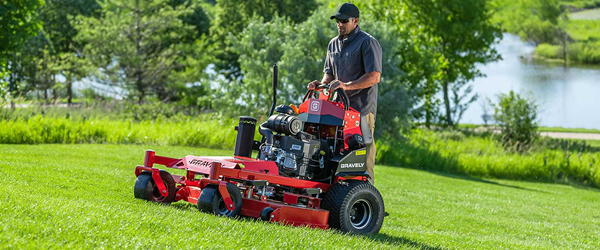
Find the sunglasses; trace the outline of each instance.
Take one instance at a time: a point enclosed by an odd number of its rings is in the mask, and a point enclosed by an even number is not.
[[[349,22],[349,19],[335,19],[337,24],[337,22],[340,22],[344,24]]]

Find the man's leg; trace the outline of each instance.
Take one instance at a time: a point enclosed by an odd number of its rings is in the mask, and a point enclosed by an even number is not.
[[[366,161],[367,167],[367,171],[370,175],[372,177],[371,179],[371,183],[374,183],[374,169],[376,153],[375,141],[373,139],[373,143],[368,153],[367,158],[367,163]],[[373,113],[369,113],[366,117],[367,122],[369,126],[370,131],[374,138],[374,130],[375,116]]]

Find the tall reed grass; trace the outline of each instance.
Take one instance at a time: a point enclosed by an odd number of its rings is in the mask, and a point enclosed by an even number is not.
[[[163,118],[159,115],[154,121],[114,120],[107,118],[75,118],[35,115],[28,118],[17,117],[16,119],[0,120],[0,143],[9,144],[71,143],[99,143],[132,144],[176,145],[199,146],[226,149],[230,149],[234,147],[236,132],[233,127],[238,123],[234,119],[207,115],[196,117],[182,117],[170,119]]]
[[[600,147],[588,145],[584,142],[546,139],[540,143],[538,147],[525,154],[511,153],[505,152],[498,140],[492,134],[480,135],[470,135],[459,132],[437,132],[421,130],[415,130],[404,140],[390,142],[382,140],[377,146],[377,159],[379,163],[404,167],[437,171],[451,173],[461,173],[474,176],[568,183],[575,183],[600,187]]]

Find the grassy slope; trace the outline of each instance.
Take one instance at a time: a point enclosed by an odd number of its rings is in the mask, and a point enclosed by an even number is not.
[[[570,14],[569,18],[572,20],[591,20],[600,19],[600,8],[596,9],[594,9],[581,11],[573,13]]]
[[[597,65],[600,60],[600,43],[598,39],[598,34],[600,34],[600,9],[594,9],[600,2],[597,0],[567,0],[559,2],[562,6],[590,9],[578,12],[574,12],[569,15],[569,23],[567,28],[567,32],[574,41],[569,43],[567,52],[569,61],[576,64]],[[501,24],[506,26],[502,29],[512,29],[508,25],[506,18],[508,14],[517,10],[518,6],[517,1],[507,0],[492,0],[492,5],[496,7],[496,11],[492,18],[492,22]],[[548,59],[548,62],[557,62],[554,60],[563,60],[562,48],[558,43],[552,44],[546,44],[544,43],[536,48],[535,55],[539,58]]]
[[[551,127],[540,127],[539,129],[538,127],[538,132],[558,132],[577,133],[600,133],[600,130],[596,129],[573,128],[571,128]]]
[[[574,128],[551,127],[550,127],[539,127],[537,132],[558,132],[579,133],[600,133],[600,130],[596,129]],[[459,128],[476,129],[499,129],[498,127],[488,126],[483,125],[479,124],[459,124]]]
[[[389,214],[380,234],[372,238],[344,235],[336,232],[281,226],[259,222],[219,218],[200,213],[193,206],[180,202],[167,207],[133,199],[132,189],[134,181],[133,166],[142,163],[144,146],[85,145],[0,145],[0,248],[48,248],[52,247],[89,248],[134,248],[256,248],[315,249],[352,248],[369,249],[402,247],[425,248],[531,248],[546,249],[583,248],[596,249],[600,247],[600,212],[597,208],[600,197],[597,189],[576,188],[571,186],[511,181],[473,179],[384,166],[377,166],[377,186],[383,195]],[[230,155],[231,151],[223,151],[185,147],[154,147],[159,155],[177,157],[189,154],[204,155]]]
[[[600,169],[598,163],[600,156],[598,144],[591,140],[581,141],[546,139],[528,153],[522,154],[506,152],[497,139],[489,135],[468,135],[468,133],[446,131],[437,132],[420,129],[411,131],[407,136],[407,140],[400,140],[389,142],[379,142],[378,149],[378,163],[421,169],[439,171],[450,173],[462,173],[475,176],[522,180],[547,181],[552,181],[564,183],[579,183],[600,187]]]

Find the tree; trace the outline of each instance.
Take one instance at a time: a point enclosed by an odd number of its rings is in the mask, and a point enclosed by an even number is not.
[[[225,84],[219,95],[227,97],[229,103],[239,103],[240,108],[246,112],[254,112],[261,115],[266,114],[271,102],[271,80],[273,64],[277,64],[279,69],[278,102],[288,104],[293,103],[298,104],[306,91],[306,83],[322,77],[324,61],[328,42],[335,34],[335,26],[329,19],[326,13],[322,11],[314,11],[316,12],[303,23],[295,24],[287,17],[274,17],[271,21],[264,23],[262,16],[256,16],[238,36],[230,35],[233,49],[240,54],[238,62],[243,76],[241,83],[235,85]]]
[[[276,17],[269,22],[264,23],[262,17],[256,16],[241,33],[239,37],[230,35],[232,43],[232,48],[240,54],[238,62],[243,77],[242,82],[236,86],[227,85],[227,89],[223,89],[223,92],[230,92],[232,101],[241,100],[243,104],[241,107],[248,111],[260,114],[261,111],[267,110],[270,105],[272,93],[270,81],[272,73],[272,65],[277,64],[281,69],[279,73],[278,99],[286,102],[290,101],[293,88],[286,80],[287,76],[284,64],[281,60],[284,53],[284,45],[289,42],[292,42],[296,37],[294,25],[286,18]]]
[[[86,68],[81,63],[81,54],[77,52],[83,45],[72,40],[77,33],[70,22],[75,15],[83,15],[88,16],[96,14],[99,7],[95,0],[76,1],[72,0],[47,0],[44,6],[39,9],[37,15],[42,24],[42,29],[36,36],[25,41],[25,48],[13,54],[10,59],[13,70],[9,78],[12,92],[16,95],[41,87],[47,98],[46,90],[52,89],[55,99],[59,91],[66,90],[68,103],[71,104],[72,94],[72,81],[82,77],[87,73],[82,69]],[[53,74],[60,74],[66,78],[66,85],[55,84],[55,80]],[[47,74],[41,72],[51,72],[52,77],[42,77]]]
[[[444,121],[447,126],[455,126],[462,114],[470,104],[476,100],[476,96],[468,98],[472,88],[462,89],[473,79],[484,75],[476,68],[477,64],[484,64],[501,58],[491,46],[501,37],[500,30],[490,22],[491,14],[486,0],[448,0],[444,1],[426,0],[414,0],[406,2],[410,13],[418,13],[415,18],[423,34],[424,44],[434,51],[435,64],[438,69],[436,79],[441,86],[445,111]],[[453,97],[450,96],[452,90]],[[469,100],[464,102],[465,98]]]
[[[65,77],[66,81],[64,86],[56,85],[54,89],[66,89],[67,104],[71,106],[73,95],[73,82],[86,76],[88,72],[88,66],[80,53],[84,45],[82,42],[73,40],[77,34],[77,30],[73,27],[72,22],[73,18],[79,15],[87,17],[98,17],[100,7],[95,0],[48,0],[45,7],[40,10],[40,17],[44,24],[44,29],[48,36],[54,48],[53,55],[55,58],[56,70]]]
[[[28,38],[36,34],[40,27],[40,22],[36,18],[36,12],[39,7],[43,5],[43,0],[13,0],[8,2],[4,1],[0,7],[0,62],[5,62],[7,56],[10,56],[12,52],[17,51]]]
[[[215,17],[211,25],[210,32],[212,40],[217,46],[218,55],[217,53],[218,62],[216,63],[217,69],[226,75],[232,80],[239,78],[241,73],[238,62],[239,52],[235,51],[232,47],[230,34],[237,37],[252,20],[255,15],[263,18],[263,22],[268,22],[277,17],[288,17],[291,22],[296,23],[301,23],[309,17],[317,6],[316,0],[295,1],[291,0],[272,1],[268,0],[223,0],[217,1]]]
[[[270,78],[272,74],[272,65],[277,64],[279,68],[278,103],[287,104],[291,103],[298,104],[306,91],[306,84],[312,80],[319,79],[323,76],[323,67],[329,41],[336,35],[336,24],[329,19],[331,10],[318,10],[303,23],[295,24],[287,18],[276,17],[264,24],[261,16],[252,21],[243,31],[238,38],[231,36],[233,48],[240,53],[239,63],[243,76],[241,86],[224,85],[218,99],[239,106],[234,110],[254,111],[258,110],[258,114],[266,114],[271,102],[270,96],[271,90]],[[359,23],[362,28],[376,37],[382,46],[383,52],[383,73],[379,85],[378,114],[378,125],[377,136],[397,134],[409,121],[409,113],[413,104],[413,99],[408,92],[408,84],[405,73],[398,67],[403,60],[399,51],[406,48],[406,42],[402,40],[402,34],[398,33],[392,25],[365,16]]]
[[[391,53],[396,57],[400,58],[395,66],[402,72],[398,80],[391,81],[387,84],[393,84],[401,86],[405,86],[408,97],[414,106],[410,110],[410,115],[417,120],[424,121],[427,127],[439,120],[439,107],[441,103],[437,95],[440,88],[436,78],[439,67],[436,62],[436,53],[428,43],[429,39],[425,31],[426,27],[417,19],[417,15],[410,12],[409,7],[406,1],[399,2],[392,0],[382,0],[377,2],[365,1],[355,2],[363,13],[370,13],[370,18],[377,20],[389,25],[392,29],[391,33],[395,35],[399,41],[395,43],[402,46],[392,46],[393,51],[385,50],[384,55]],[[389,71],[384,69],[383,76],[389,75]],[[385,93],[393,97],[395,93],[386,91]],[[384,114],[389,114],[394,112],[378,112]],[[376,26],[373,30],[379,30]],[[366,20],[364,17],[360,20]]]
[[[166,0],[109,0],[101,3],[102,14],[100,18],[78,16],[76,27],[79,32],[77,40],[87,43],[82,53],[91,60],[98,69],[98,74],[101,80],[110,85],[128,89],[131,97],[136,96],[137,102],[142,103],[147,95],[155,94],[167,101],[171,96],[160,96],[167,93],[166,83],[172,74],[183,71],[202,72],[208,62],[202,60],[202,54],[206,52],[207,42],[201,39],[196,40],[192,43],[186,43],[186,38],[193,37],[195,27],[184,23],[183,18],[193,13],[191,8],[183,6],[171,7]]]
[[[192,42],[197,39],[201,39],[203,35],[208,35],[210,26],[210,19],[205,11],[202,6],[191,0],[169,0],[169,5],[174,8],[180,7],[192,10],[191,14],[185,15],[180,18],[185,24],[190,25],[194,27],[195,32],[191,33],[191,36],[185,39],[188,42]]]
[[[12,85],[7,85],[6,80],[8,74],[10,78],[10,69],[13,65],[7,62],[7,59],[19,51],[25,41],[30,37],[35,36],[40,27],[40,23],[36,16],[38,8],[43,5],[43,0],[13,0],[9,2],[4,1],[0,7],[0,95],[4,99],[7,94],[12,92]]]
[[[26,45],[19,51],[14,53],[9,59],[11,67],[11,72],[8,78],[11,94],[13,96],[17,96],[23,93],[37,90],[39,100],[39,91],[43,92],[43,97],[47,104],[50,103],[48,91],[52,91],[55,83],[55,75],[58,73],[57,68],[57,58],[55,49],[52,42],[44,30],[40,30],[36,36],[29,38],[24,44]]]
[[[516,7],[510,11],[503,12],[505,17],[501,21],[508,32],[518,34],[522,40],[531,42],[536,46],[542,43],[553,43],[559,35],[556,32],[557,27],[558,29],[561,13],[560,4],[558,0],[520,0],[515,4],[513,3]]]

